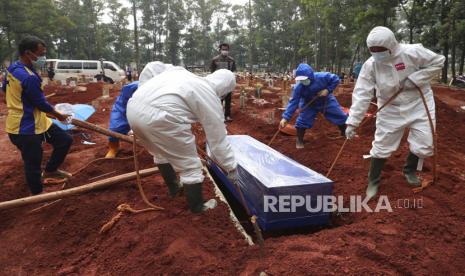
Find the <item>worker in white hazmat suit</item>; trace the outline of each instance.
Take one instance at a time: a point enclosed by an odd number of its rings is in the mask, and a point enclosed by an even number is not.
[[[228,178],[233,181],[237,180],[236,161],[230,145],[226,138],[226,131],[220,98],[232,91],[235,86],[235,77],[233,73],[224,69],[219,70],[203,78],[195,75],[180,67],[175,67],[151,79],[140,87],[128,103],[127,116],[134,133],[141,141],[142,145],[154,156],[154,161],[160,166],[172,166],[174,176],[177,171],[180,176],[180,183],[183,187],[189,207],[193,213],[201,212],[216,206],[216,201],[212,199],[204,204],[202,196],[202,183],[204,179],[202,171],[202,164],[197,152],[195,138],[191,130],[191,123],[200,122],[205,132],[209,148],[216,160],[227,170]],[[179,190],[179,185],[165,180],[171,193]]]
[[[139,81],[135,81],[128,84],[123,87],[120,94],[116,99],[110,115],[109,130],[125,135],[130,132],[130,127],[126,117],[126,110],[128,101],[139,87],[150,79],[166,70],[173,68],[172,64],[165,64],[159,61],[155,61],[147,64],[144,68],[139,78]],[[109,144],[108,142],[109,149],[105,157],[108,158],[115,158],[120,148],[119,138],[109,137]]]
[[[139,77],[139,86],[141,86],[146,82],[155,76],[163,72],[174,68],[175,67],[171,64],[166,64],[159,61],[154,61],[146,64],[141,73]]]
[[[420,94],[416,87],[420,87],[424,95],[435,126],[435,104],[430,82],[433,77],[441,71],[445,57],[435,53],[425,48],[420,44],[399,44],[391,30],[385,27],[375,27],[369,34],[367,38],[367,45],[372,55],[363,65],[355,86],[352,98],[352,104],[347,121],[346,137],[350,139],[355,136],[355,130],[361,122],[376,91],[376,95],[378,107],[383,106],[397,91],[402,90],[398,96],[377,114],[375,135],[370,153],[371,157],[371,164],[368,176],[368,185],[366,193],[369,199],[376,195],[380,183],[381,175],[385,162],[398,147],[405,129],[409,129],[408,141],[410,150],[403,172],[408,184],[415,186],[421,186],[416,174],[419,160],[431,156],[433,152],[433,141],[427,113]]]

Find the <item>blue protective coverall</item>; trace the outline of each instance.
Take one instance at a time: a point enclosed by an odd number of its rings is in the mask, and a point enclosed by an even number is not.
[[[334,74],[326,72],[314,72],[312,68],[307,64],[300,64],[296,71],[296,76],[303,75],[307,76],[311,81],[310,85],[306,86],[301,83],[299,83],[294,87],[292,97],[289,102],[285,112],[281,116],[289,122],[298,106],[302,108],[317,96],[318,92],[322,90],[327,89],[330,93],[325,97],[321,97],[313,102],[312,104],[300,112],[295,125],[296,128],[311,128],[318,113],[319,112],[323,113],[326,119],[337,126],[344,125],[348,116],[342,109],[332,92],[336,88],[340,81],[339,77]]]
[[[124,86],[120,94],[117,98],[112,108],[110,116],[110,130],[119,133],[126,135],[130,131],[130,127],[126,115],[127,105],[129,100],[137,89],[140,81],[134,81]],[[109,142],[117,142],[118,140],[117,138],[109,137]]]

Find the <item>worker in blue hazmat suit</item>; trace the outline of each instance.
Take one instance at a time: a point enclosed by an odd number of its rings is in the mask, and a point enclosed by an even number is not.
[[[431,129],[426,110],[419,91],[416,86],[420,87],[424,94],[430,114],[435,126],[435,105],[433,93],[430,84],[431,79],[441,71],[445,58],[425,48],[420,44],[402,44],[398,43],[392,31],[385,27],[375,27],[369,34],[367,38],[367,45],[372,55],[363,65],[352,96],[352,104],[347,122],[346,137],[350,139],[356,135],[355,131],[361,122],[376,91],[377,104],[380,108],[400,89],[400,94],[377,114],[376,121],[376,130],[370,153],[371,157],[371,163],[368,175],[368,186],[366,192],[368,199],[376,195],[380,184],[381,172],[387,159],[398,148],[406,127],[409,129],[408,141],[410,150],[403,171],[404,176],[409,184],[416,187],[421,185],[416,173],[420,159],[433,155],[433,142]]]
[[[304,148],[304,137],[306,129],[312,128],[313,124],[318,113],[321,112],[325,118],[340,129],[341,135],[345,135],[345,122],[348,116],[343,111],[336,98],[332,93],[340,82],[339,76],[326,72],[314,72],[310,65],[303,63],[298,66],[295,75],[298,82],[294,88],[292,95],[285,112],[282,115],[282,119],[280,123],[281,128],[285,127],[292,117],[298,106],[302,109],[311,101],[314,101],[310,105],[300,112],[295,125],[297,132],[296,148]]]
[[[165,64],[159,61],[155,61],[147,64],[142,71],[140,76],[139,81],[135,81],[128,84],[123,87],[120,94],[113,105],[110,117],[109,129],[115,132],[126,135],[130,131],[130,127],[126,117],[126,110],[128,101],[133,95],[140,85],[144,84],[148,80],[166,70],[172,68],[172,64]],[[119,150],[120,145],[119,143],[119,139],[113,137],[109,137],[109,149],[105,157],[108,158],[115,158]]]
[[[127,111],[128,120],[134,133],[146,150],[154,156],[154,161],[159,165],[172,166],[174,175],[179,172],[180,184],[173,181],[165,181],[171,193],[176,194],[183,187],[190,210],[195,213],[204,211],[216,207],[216,201],[212,199],[204,203],[202,193],[202,183],[204,179],[202,171],[202,164],[197,152],[195,137],[191,130],[191,124],[199,122],[204,129],[209,149],[213,157],[226,171],[228,177],[232,182],[237,180],[236,160],[230,144],[226,138],[226,129],[224,123],[224,116],[220,99],[235,88],[235,76],[230,70],[220,69],[205,77],[200,77],[180,67],[175,68],[164,72],[151,79],[139,89],[129,101]]]

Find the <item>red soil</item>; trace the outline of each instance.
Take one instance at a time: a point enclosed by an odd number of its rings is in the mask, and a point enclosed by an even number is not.
[[[384,170],[380,193],[387,195],[394,205],[398,199],[423,199],[423,208],[396,208],[393,213],[354,213],[334,215],[329,226],[266,233],[266,252],[261,258],[257,246],[248,246],[229,220],[227,208],[222,203],[214,210],[201,215],[191,215],[182,196],[171,200],[159,174],[143,179],[142,183],[150,200],[167,210],[134,215],[124,214],[121,220],[105,235],[98,234],[100,227],[116,214],[116,206],[125,201],[137,208],[145,208],[133,180],[107,189],[69,198],[33,213],[28,213],[42,204],[0,211],[1,274],[58,275],[169,274],[256,274],[263,271],[269,274],[398,274],[458,274],[465,271],[465,212],[463,184],[465,180],[464,128],[465,112],[457,106],[465,104],[465,90],[454,91],[442,87],[436,90],[439,144],[438,183],[415,195],[400,174],[409,147],[405,141],[389,160]],[[272,146],[284,154],[313,169],[325,174],[344,140],[334,138],[338,133],[338,129],[319,117],[313,129],[307,132],[305,150],[295,150],[295,137],[279,134]],[[349,142],[330,178],[335,181],[334,194],[348,196],[364,193],[369,162],[362,159],[362,155],[368,153],[374,130],[373,120],[364,126],[357,140]],[[248,134],[267,144],[276,130],[281,115],[276,111],[274,122],[268,122],[270,112],[275,112],[275,107],[256,107],[249,100],[248,111],[240,112],[237,97],[233,107],[234,122],[228,123],[228,131],[233,134]],[[0,161],[0,202],[29,195],[22,176],[22,161],[16,148],[12,146],[2,128],[0,132],[0,150],[4,153]],[[106,137],[85,131],[90,137],[84,138],[97,145],[83,145],[81,131],[75,131],[75,142],[62,168],[73,172],[106,153]],[[97,180],[92,178],[108,173],[114,175],[133,171],[132,159],[96,162],[77,175],[67,187],[77,186]],[[61,92],[50,98],[50,102],[90,103],[102,93],[93,88],[84,93]],[[107,127],[112,102],[118,91],[113,90],[111,100],[100,100],[98,110],[88,121]],[[343,88],[337,98],[343,106],[351,106],[350,90]],[[144,152],[139,159],[144,168],[154,166],[150,156]],[[122,144],[121,157],[131,157],[131,145]],[[431,160],[426,160],[423,178],[431,178]],[[205,181],[205,198],[213,196],[212,184]],[[6,110],[5,105],[0,103],[0,122],[4,123]],[[195,129],[200,142],[204,140],[198,125]],[[50,155],[50,148],[46,145],[44,161]],[[274,106],[281,106],[279,98]]]

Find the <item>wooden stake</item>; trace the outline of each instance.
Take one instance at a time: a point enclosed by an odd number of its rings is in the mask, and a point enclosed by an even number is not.
[[[81,194],[97,189],[132,180],[136,179],[136,172],[132,172],[97,181],[92,183],[69,189],[27,197],[3,202],[0,202],[0,210],[3,210],[27,205],[37,203],[45,202]],[[158,168],[151,168],[140,171],[140,177],[146,177],[158,173]]]

